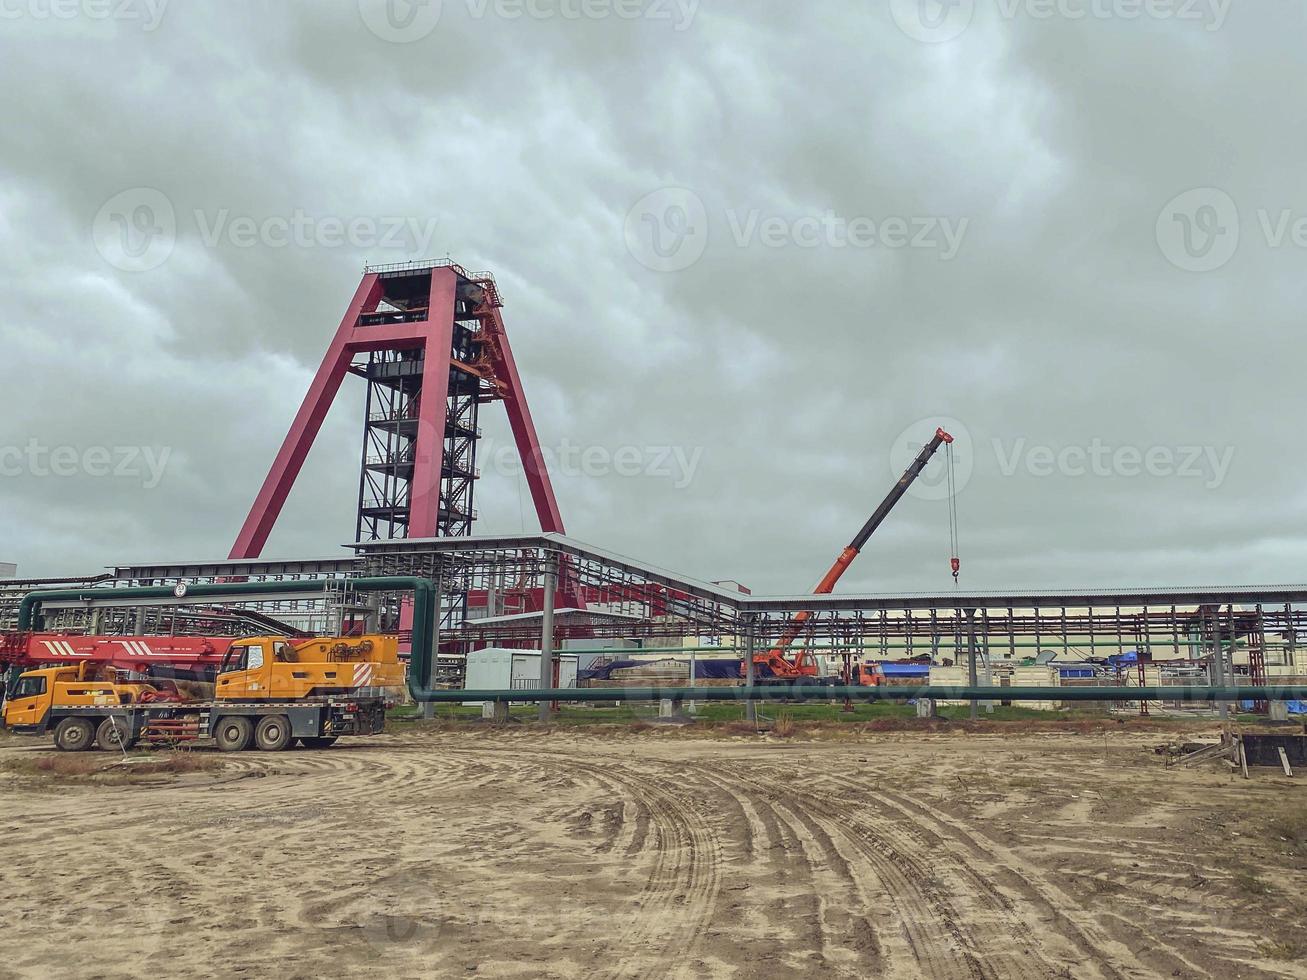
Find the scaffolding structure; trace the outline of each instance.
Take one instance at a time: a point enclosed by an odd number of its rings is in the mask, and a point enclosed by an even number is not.
[[[89,579],[82,599],[49,604],[46,628],[76,632],[166,632],[183,630],[227,635],[249,630],[245,609],[288,623],[324,622],[402,632],[402,596],[353,597],[339,587],[345,578],[406,575],[438,581],[444,607],[459,614],[442,618],[438,651],[449,657],[483,646],[538,646],[541,641],[541,617],[526,615],[468,618],[463,601],[469,593],[513,588],[521,597],[538,594],[556,574],[559,594],[579,596],[590,614],[559,616],[551,640],[596,651],[615,648],[738,656],[749,646],[775,642],[801,610],[810,612],[801,641],[824,653],[890,660],[927,659],[936,664],[960,663],[974,647],[983,662],[1051,659],[1063,663],[1136,653],[1119,679],[1140,685],[1166,663],[1196,674],[1198,683],[1259,685],[1307,679],[1301,636],[1307,636],[1307,585],[1244,588],[865,595],[754,596],[661,569],[554,534],[529,535],[383,539],[355,542],[352,554],[321,560],[188,562],[121,566],[100,582]],[[269,603],[159,600],[147,608],[115,604],[114,589],[129,586],[279,580],[296,590]],[[25,586],[17,583],[0,592],[0,623],[10,619]],[[1268,650],[1274,650],[1278,675],[1268,676]]]

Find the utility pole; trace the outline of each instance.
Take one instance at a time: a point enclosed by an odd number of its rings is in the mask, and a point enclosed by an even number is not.
[[[969,686],[973,688],[978,687],[977,656],[977,648],[975,626],[975,607],[965,609],[968,632],[968,678]],[[970,717],[973,721],[978,719],[978,700],[973,696],[970,701]]]
[[[1226,675],[1221,633],[1220,612],[1218,607],[1212,614],[1212,629],[1213,643],[1211,660],[1212,684],[1218,687],[1223,687],[1226,683]],[[1227,702],[1221,700],[1218,704],[1219,718],[1223,724],[1227,722],[1229,717],[1229,706]]]
[[[553,686],[555,656],[554,655],[554,613],[557,578],[557,556],[547,552],[544,575],[541,647],[540,662],[540,688],[549,688]],[[544,700],[539,703],[539,722],[549,722],[552,711],[551,701]]]
[[[755,641],[755,622],[751,615],[746,619],[745,630],[745,686],[751,690],[755,684],[756,676],[754,659]],[[745,704],[745,720],[752,722],[757,722],[756,704],[750,697]]]
[[[425,679],[426,688],[431,689],[436,687],[439,667],[438,660],[440,625],[442,616],[441,603],[443,584],[443,568],[437,571],[435,581],[433,619],[431,631],[431,648],[428,652],[428,673]],[[426,701],[421,704],[420,714],[423,719],[431,720],[435,717],[436,706],[434,702]],[[399,608],[403,609],[403,599]]]

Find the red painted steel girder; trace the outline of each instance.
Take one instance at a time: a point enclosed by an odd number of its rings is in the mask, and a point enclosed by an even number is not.
[[[467,277],[457,265],[430,268],[430,296],[421,321],[360,326],[360,316],[376,311],[384,293],[381,272],[365,273],[322,361],[229,555],[233,560],[259,557],[354,357],[369,351],[422,349],[432,369],[424,372],[408,529],[411,537],[436,536],[449,377],[443,366],[448,363],[451,350],[457,288],[460,276]],[[563,524],[492,284],[477,315],[488,334],[493,366],[542,531],[564,533]]]

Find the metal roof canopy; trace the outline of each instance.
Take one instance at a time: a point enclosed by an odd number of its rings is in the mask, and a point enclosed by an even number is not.
[[[564,535],[539,533],[528,535],[474,536],[451,538],[413,538],[359,542],[349,545],[363,555],[382,554],[438,554],[537,549],[571,556],[584,560],[593,561],[698,598],[716,601],[735,607],[744,596],[738,592],[589,545]]]
[[[972,592],[851,594],[764,596],[746,595],[557,534],[529,534],[401,539],[355,542],[343,546],[355,550],[355,556],[316,559],[234,560],[129,564],[114,567],[114,577],[120,581],[149,581],[247,576],[326,578],[359,574],[369,561],[385,556],[448,557],[474,561],[495,552],[539,552],[565,555],[705,601],[718,604],[736,615],[769,618],[802,610],[831,613],[913,609],[1052,608],[1083,606],[1216,606],[1270,604],[1307,604],[1307,585],[1060,590],[980,591]],[[506,562],[523,560],[505,555]]]

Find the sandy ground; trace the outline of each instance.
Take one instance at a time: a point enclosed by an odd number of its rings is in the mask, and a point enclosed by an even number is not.
[[[0,779],[0,882],[4,891],[0,976],[440,976],[783,977],[806,975],[917,977],[1307,977],[1307,853],[1261,829],[1307,809],[1307,781],[1262,770],[1248,783],[1215,770],[1169,772],[1151,751],[1165,736],[883,734],[839,744],[640,733],[548,734],[512,730],[384,736],[311,752],[231,756],[227,769],[110,786],[11,776]],[[39,750],[32,741],[0,743],[0,760]]]

